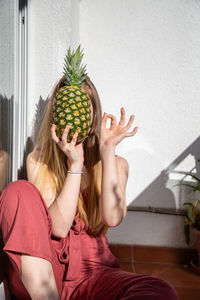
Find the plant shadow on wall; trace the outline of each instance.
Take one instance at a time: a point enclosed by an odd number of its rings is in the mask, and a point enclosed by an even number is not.
[[[0,123],[0,193],[9,182],[11,180],[9,175],[10,174],[9,169],[11,165],[11,158],[12,152],[11,154],[12,144],[12,131],[13,99],[13,94],[10,99],[7,96],[0,94],[0,116],[1,114]]]
[[[193,171],[193,175],[200,175],[200,166],[198,160],[200,157],[200,137],[199,137],[187,148],[173,161],[142,191],[128,206],[128,210],[142,210],[156,212],[165,212],[171,214],[180,214],[184,215],[186,211],[185,207],[183,205],[184,202],[189,199],[194,199],[194,195],[192,191],[189,187],[185,186],[180,186],[172,189],[173,185],[180,183],[184,179],[184,184],[185,183],[190,183],[191,181],[185,179],[185,174],[183,171],[179,171],[181,167],[180,166],[188,157],[192,156],[194,163],[192,170],[186,170],[189,172]],[[133,151],[126,152],[126,156],[130,166],[135,164],[135,157],[137,157],[137,153],[135,149],[133,155]],[[151,169],[150,161],[152,161],[152,157],[142,152],[143,160],[148,162],[147,167],[148,170]],[[140,157],[142,150],[138,150]],[[145,176],[144,171],[141,176]],[[194,173],[193,169],[196,169],[196,172]],[[142,180],[140,176],[140,178],[135,180]],[[137,170],[133,171],[137,173]]]
[[[48,98],[45,100],[40,96],[38,103],[36,105],[35,112],[35,116],[33,122],[32,132],[31,136],[27,138],[26,144],[24,149],[23,160],[23,164],[20,169],[18,173],[18,178],[27,180],[26,161],[27,155],[31,152],[33,151],[35,139],[36,139],[37,134],[39,131],[45,112],[46,108],[48,104],[49,98]]]

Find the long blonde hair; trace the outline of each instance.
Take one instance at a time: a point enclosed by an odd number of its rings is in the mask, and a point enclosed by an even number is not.
[[[92,103],[93,109],[93,120],[91,129],[89,135],[83,143],[84,155],[84,163],[88,171],[89,177],[89,187],[86,200],[84,200],[80,192],[77,205],[79,217],[85,222],[85,228],[87,233],[91,235],[105,235],[109,227],[102,223],[100,215],[100,205],[99,203],[101,187],[102,167],[100,158],[99,147],[99,142],[100,128],[102,116],[102,110],[99,96],[95,87],[88,76],[84,85],[86,88]],[[40,150],[40,156],[39,158],[40,166],[37,178],[35,184],[42,194],[44,193],[46,180],[48,179],[56,198],[61,191],[70,165],[70,163],[67,157],[53,140],[51,136],[50,128],[52,123],[52,108],[56,93],[64,85],[65,77],[63,76],[54,87],[52,92],[49,98],[47,106],[41,126],[35,141],[33,152],[39,150]]]

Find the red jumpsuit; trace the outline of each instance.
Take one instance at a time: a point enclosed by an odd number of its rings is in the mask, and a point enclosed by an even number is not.
[[[0,197],[0,225],[2,232],[7,260],[7,283],[13,299],[27,300],[31,299],[21,280],[21,253],[43,258],[51,262],[59,294],[61,300],[75,299],[82,300],[112,300],[119,299],[128,300],[132,299],[137,300],[177,300],[178,298],[174,288],[167,282],[154,276],[132,273],[120,269],[118,260],[110,251],[106,236],[101,236],[93,237],[87,234],[84,229],[85,223],[80,218],[76,217],[66,238],[57,238],[52,233],[52,222],[46,204],[37,188],[32,184],[25,180],[19,180],[9,184],[3,191]]]

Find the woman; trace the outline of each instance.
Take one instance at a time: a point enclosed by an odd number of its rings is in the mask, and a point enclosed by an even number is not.
[[[55,124],[51,124],[53,100],[58,89],[64,85],[64,77],[62,77],[54,88],[50,98],[43,122],[36,140],[34,150],[28,155],[27,162],[28,181],[19,180],[8,185],[4,190],[1,197],[1,209],[0,220],[5,244],[4,249],[9,258],[7,265],[8,275],[8,284],[14,299],[90,299],[100,300],[117,299],[173,299],[178,299],[174,289],[166,282],[153,276],[132,273],[124,271],[119,268],[119,262],[111,252],[105,234],[109,228],[120,224],[126,215],[126,186],[128,175],[128,162],[123,158],[115,155],[115,147],[126,137],[134,136],[137,131],[137,126],[133,131],[128,132],[134,120],[133,114],[125,126],[125,110],[121,108],[121,119],[117,125],[115,116],[105,113],[102,118],[101,106],[97,91],[88,76],[82,88],[90,95],[92,116],[93,121],[89,136],[83,142],[76,144],[78,134],[75,133],[70,143],[66,142],[69,129],[67,126],[61,139],[57,138]],[[107,118],[111,119],[110,128],[106,128]]]

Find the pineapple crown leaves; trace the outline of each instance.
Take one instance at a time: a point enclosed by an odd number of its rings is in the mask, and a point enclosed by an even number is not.
[[[86,69],[86,65],[81,64],[83,56],[83,50],[80,49],[80,44],[76,50],[71,52],[70,46],[69,48],[66,55],[64,60],[65,62],[64,67],[64,71],[63,73],[65,77],[65,84],[68,85],[75,85],[80,87],[84,82],[87,76]]]

